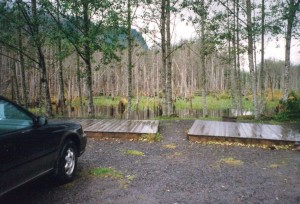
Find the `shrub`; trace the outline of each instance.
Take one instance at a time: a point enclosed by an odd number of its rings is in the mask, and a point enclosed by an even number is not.
[[[276,113],[277,111],[276,119],[284,121],[284,120],[288,120],[293,119],[300,120],[300,97],[293,91],[289,93],[289,95],[287,101],[280,100],[278,105],[276,107]]]
[[[230,95],[226,92],[224,92],[220,94],[220,99],[230,99]]]

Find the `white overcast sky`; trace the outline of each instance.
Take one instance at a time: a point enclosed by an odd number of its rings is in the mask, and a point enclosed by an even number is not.
[[[197,35],[194,27],[191,23],[187,24],[186,21],[181,21],[179,16],[175,17],[173,15],[172,21],[173,21],[171,26],[173,31],[172,34],[172,42],[177,43],[183,40],[195,39]],[[285,60],[285,39],[281,37],[278,41],[274,38],[269,38],[268,40],[266,36],[265,49],[265,59],[270,59]],[[295,65],[300,65],[300,40],[292,39],[291,52],[291,63]],[[155,35],[157,37],[156,40],[159,41],[158,37],[160,36],[159,32],[155,23],[148,23],[151,30],[156,30]],[[256,55],[257,59],[257,63],[260,63],[260,43],[256,44],[257,49],[257,53]],[[150,47],[154,44],[152,39],[145,35],[144,36],[147,42]],[[137,20],[138,27],[143,27],[144,23]],[[185,16],[191,14],[188,12],[184,11]],[[144,11],[138,9],[138,15]],[[154,34],[150,36],[153,38]],[[137,26],[136,29],[140,30]],[[159,22],[159,19],[156,20]]]
[[[282,38],[277,41],[274,37],[267,40],[266,38],[265,47],[265,59],[272,59],[285,60],[285,40],[286,39]],[[174,39],[173,40],[174,42],[178,42],[182,39],[190,39],[195,37],[196,36],[195,29],[194,27],[190,25],[186,25],[185,22],[179,22],[176,24],[175,31],[176,35],[174,35]],[[298,40],[292,39],[291,52],[291,63],[295,65],[299,65],[300,63],[300,41]],[[261,44],[257,43],[257,61],[259,64],[260,60],[260,52],[259,52]]]

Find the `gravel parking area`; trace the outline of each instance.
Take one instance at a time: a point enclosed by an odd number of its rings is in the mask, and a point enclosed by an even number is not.
[[[291,150],[274,150],[250,147],[196,144],[187,141],[186,136],[187,131],[192,126],[193,121],[179,120],[181,121],[161,121],[159,131],[164,139],[160,142],[149,143],[140,141],[96,140],[89,139],[86,151],[79,160],[77,177],[73,182],[59,187],[48,177],[44,177],[19,188],[5,195],[0,199],[0,203],[53,203],[57,204],[64,203],[102,203],[122,204],[133,203],[168,203],[172,204],[179,203],[279,203],[300,203],[300,152]],[[100,170],[99,174],[95,175],[94,169]]]

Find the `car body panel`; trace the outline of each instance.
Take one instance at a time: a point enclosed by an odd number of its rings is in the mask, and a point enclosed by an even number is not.
[[[78,157],[85,151],[86,142],[87,138],[83,132],[81,125],[73,123],[64,123],[44,122],[40,123],[39,118],[34,115],[20,106],[0,96],[0,196],[6,192],[54,169],[58,158],[61,147],[67,138],[75,140],[78,144]],[[6,111],[8,106],[12,110],[14,116],[10,116]],[[1,111],[1,104],[4,104]]]

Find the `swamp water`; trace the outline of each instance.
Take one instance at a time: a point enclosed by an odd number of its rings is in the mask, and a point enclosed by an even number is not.
[[[97,117],[106,118],[125,119],[126,115],[126,111],[123,111],[116,107],[110,106],[95,106],[95,116]],[[152,119],[161,116],[161,112],[157,109],[144,108],[142,109],[133,109],[131,113],[131,119],[136,120],[141,120]],[[203,110],[187,109],[181,109],[179,110],[175,110],[175,115],[179,118],[199,118],[204,117]],[[220,110],[208,110],[208,117],[232,117],[237,116],[237,109],[222,109]],[[85,105],[82,115],[79,107],[77,106],[72,108],[68,106],[65,116],[70,118],[77,117],[88,117],[88,109]],[[247,111],[243,111],[243,115],[251,115],[254,113],[249,110]]]

